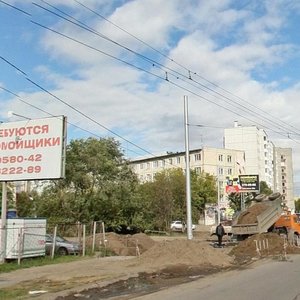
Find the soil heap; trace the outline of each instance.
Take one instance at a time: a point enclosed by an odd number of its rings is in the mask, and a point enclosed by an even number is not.
[[[264,203],[256,203],[248,208],[239,215],[237,222],[237,224],[250,224],[257,223],[257,216],[267,209],[269,206],[268,204]]]

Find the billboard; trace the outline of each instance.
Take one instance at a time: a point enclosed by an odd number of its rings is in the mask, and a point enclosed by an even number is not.
[[[259,175],[239,175],[238,177],[231,179],[227,178],[227,184],[225,188],[226,193],[228,194],[232,193],[245,192],[259,192],[260,188],[259,187]]]
[[[260,191],[259,182],[259,175],[239,175],[239,183],[241,192],[248,192],[246,191],[254,192],[258,192]]]
[[[65,169],[66,128],[66,118],[62,116],[48,118],[28,120],[24,121],[4,123],[0,124],[0,181],[36,180],[49,179],[58,179],[64,177]]]

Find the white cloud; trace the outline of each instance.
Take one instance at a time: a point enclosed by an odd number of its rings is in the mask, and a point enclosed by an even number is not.
[[[73,15],[114,40],[146,56],[166,65],[169,69],[160,68],[159,63],[152,67],[150,63],[119,47],[62,20],[48,16],[35,8],[36,17],[43,23],[49,21],[55,29],[116,57],[164,78],[167,70],[169,79],[174,85],[93,50],[46,31],[30,32],[29,39],[24,39],[25,44],[34,41],[34,47],[39,46],[44,59],[36,62],[34,68],[30,73],[33,79],[45,86],[57,96],[99,123],[113,130],[151,152],[183,150],[183,95],[188,93],[190,105],[190,118],[193,123],[218,127],[231,126],[236,119],[249,126],[252,119],[262,123],[257,117],[241,111],[239,103],[247,107],[254,105],[271,114],[277,119],[300,128],[298,115],[300,90],[299,85],[291,86],[283,86],[294,74],[278,75],[299,48],[299,42],[285,42],[281,32],[287,26],[288,18],[295,8],[292,0],[282,14],[286,1],[267,2],[255,1],[238,9],[235,1],[201,1],[157,0],[113,1],[84,1],[84,4],[106,16],[108,19],[174,60],[167,59],[117,28],[79,6],[75,1],[64,2],[63,10],[68,6]],[[101,135],[108,135],[107,131],[46,94],[32,87],[23,91],[22,97],[31,103],[53,114],[66,114],[69,121]],[[192,147],[211,146],[222,146],[222,129],[206,127],[190,129]],[[37,116],[42,114],[8,96],[3,106],[3,110],[22,110],[26,115]],[[281,146],[286,139],[270,132],[277,147]],[[216,90],[218,94],[204,93],[202,84]],[[192,82],[182,76],[189,76],[187,69],[191,70]],[[300,155],[295,151],[294,159],[297,163]],[[60,5],[59,1],[51,0],[51,5]],[[224,106],[238,114],[227,111],[219,106]],[[300,175],[300,169],[295,166],[296,175]],[[8,84],[4,79],[0,78],[4,86]],[[229,98],[237,101],[229,104]],[[293,147],[299,147],[294,142]],[[271,77],[273,71],[276,76]]]

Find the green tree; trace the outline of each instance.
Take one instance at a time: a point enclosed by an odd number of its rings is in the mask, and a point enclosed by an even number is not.
[[[205,173],[198,174],[194,171],[192,171],[191,174],[191,180],[192,198],[193,208],[194,214],[197,213],[199,219],[199,214],[203,214],[205,207],[206,204],[210,204],[217,203],[217,185],[216,178],[212,175]]]
[[[145,206],[145,209],[143,213],[144,217],[148,222],[150,228],[155,229],[164,230],[169,229],[170,222],[175,219],[185,221],[187,217],[186,212],[186,179],[182,169],[172,169],[170,170],[166,170],[160,173],[156,174],[154,181],[142,184],[140,189],[141,197]],[[191,172],[191,196],[192,218],[193,222],[197,222],[199,218],[199,214],[203,212],[206,203],[215,203],[217,200],[217,196],[216,181],[215,177],[208,174],[196,174],[196,172]]]
[[[164,230],[168,228],[171,220],[177,218],[175,219],[185,220],[184,204],[185,198],[185,178],[181,169],[171,169],[156,174],[153,182],[148,182],[141,185],[140,190],[140,196],[145,206],[143,213],[144,217],[149,221],[148,226],[151,229]]]
[[[299,213],[300,211],[300,198],[298,198],[295,202],[295,211]]]
[[[135,197],[138,182],[136,176],[129,166],[127,161],[123,157],[119,143],[113,139],[101,139],[89,138],[87,139],[74,140],[67,146],[66,155],[66,175],[65,179],[53,181],[47,186],[39,197],[36,209],[39,215],[49,218],[54,222],[74,222],[78,221],[83,222],[102,220],[109,226],[114,226],[123,222],[128,225],[135,220],[139,211],[139,207]]]
[[[262,194],[269,195],[273,193],[273,192],[270,188],[265,181],[260,181],[260,194]]]

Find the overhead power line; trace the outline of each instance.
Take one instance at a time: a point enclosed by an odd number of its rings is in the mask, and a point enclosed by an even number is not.
[[[31,14],[15,6],[4,1],[0,0],[0,4],[1,3],[10,7],[11,8],[12,8],[20,12],[29,16],[31,16]]]
[[[222,98],[222,100],[230,104],[234,103],[234,104],[238,105],[238,109],[252,115],[256,117],[260,116],[260,119],[279,129],[282,129],[282,125],[279,125],[278,122],[274,121],[274,117],[272,115],[262,111],[251,103],[245,101],[241,98],[238,98],[257,110],[259,111],[254,111],[250,108],[226,96],[219,92],[214,90],[203,84],[194,80],[191,76],[191,71],[181,65],[180,66],[184,67],[188,72],[188,76],[170,68],[165,66],[160,63],[137,52],[111,39],[90,27],[86,24],[73,17],[54,6],[48,3],[47,1],[41,0],[44,3],[58,11],[74,21],[72,21],[38,4],[34,3],[33,4],[46,11],[71,23],[100,37],[105,39],[110,42],[134,54],[152,64],[153,67],[157,67],[165,71],[165,79],[169,80],[168,75],[171,75],[180,80],[196,88],[198,88],[208,94],[213,93]],[[274,131],[266,126],[255,121],[251,119],[251,121],[264,128]],[[125,30],[123,30],[125,32],[131,36],[135,37],[139,41],[143,42],[142,40],[136,37]],[[286,123],[279,120],[283,124],[289,125],[288,126],[297,130],[296,128]],[[78,1],[74,1],[86,8],[88,6],[83,5]],[[122,30],[122,28],[113,23],[113,25]],[[152,49],[155,49],[148,44],[144,43]],[[89,10],[97,15],[98,15],[94,10]],[[201,87],[195,86],[191,81],[195,83]],[[272,117],[271,119],[265,116],[268,115]],[[101,18],[107,19],[99,14]],[[225,90],[224,90],[226,93],[231,93]],[[300,134],[295,132],[294,132],[294,134]],[[168,57],[165,54],[164,57]],[[212,84],[214,83],[207,81]],[[170,60],[174,62],[171,58]],[[196,74],[195,72],[192,74]],[[157,52],[161,53],[160,51]]]
[[[238,113],[212,101],[186,88],[179,85],[174,82],[170,81],[167,70],[164,77],[153,73],[145,69],[130,63],[117,57],[96,48],[80,41],[73,38],[50,28],[39,23],[32,21],[32,23],[42,27],[71,40],[100,53],[108,56],[113,59],[115,59],[139,70],[147,73],[158,78],[166,81],[172,84],[177,87],[189,92],[202,99],[214,104],[227,110],[248,120],[257,124],[258,123]],[[51,95],[55,98],[56,96],[46,90],[42,87],[30,79],[26,78],[31,82],[38,87]],[[152,155],[153,154],[137,146],[142,150]],[[171,75],[178,79],[178,77],[170,72],[170,76]],[[189,70],[189,79],[193,81]],[[104,127],[105,129],[114,134],[116,134],[109,130],[108,128]],[[124,139],[124,138],[119,135],[117,135],[120,139]],[[260,126],[264,127],[270,129],[265,126],[260,124]],[[187,76],[182,74],[180,75],[185,77]],[[126,141],[132,144],[131,142],[125,139]],[[83,29],[88,30],[84,26]],[[47,3],[46,0],[42,2]],[[142,58],[146,56],[141,55]],[[117,45],[121,45],[118,42]],[[78,109],[77,112],[81,112]],[[93,33],[95,31],[90,31]],[[179,73],[176,70],[175,72]],[[72,106],[68,106],[72,108]]]
[[[14,92],[8,89],[1,86],[0,87],[1,89],[10,94],[16,97],[18,101],[19,101],[27,105],[52,117],[57,117],[57,116],[50,113],[43,109],[32,104],[27,101],[24,100],[24,99]],[[98,138],[102,138],[101,136],[93,132],[83,128],[75,124],[70,122],[67,119],[67,123],[72,126],[76,128],[89,134]],[[122,147],[124,149],[122,150],[127,150],[134,153],[138,155],[140,155],[140,153],[130,149]]]

